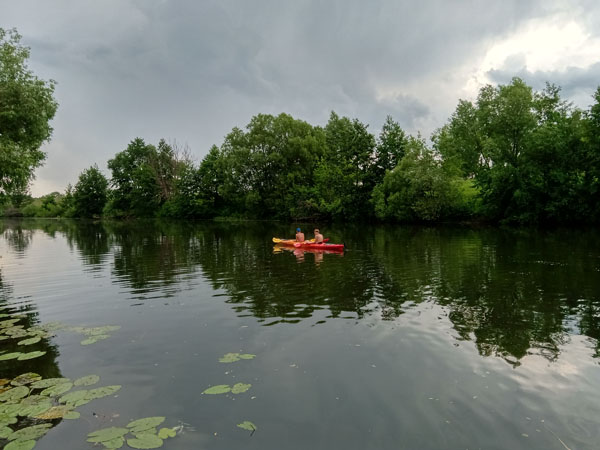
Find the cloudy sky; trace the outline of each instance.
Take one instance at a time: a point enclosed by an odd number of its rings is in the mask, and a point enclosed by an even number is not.
[[[585,109],[592,103],[591,95],[600,83],[600,3],[596,0],[551,1],[521,0],[369,0],[217,0],[0,0],[0,28],[16,27],[31,50],[30,68],[40,77],[58,81],[56,96],[60,105],[53,124],[53,139],[44,148],[48,155],[45,166],[39,170],[31,192],[38,196],[75,183],[81,171],[96,162],[107,174],[106,162],[137,136],[155,144],[162,138],[188,145],[197,161],[234,126],[244,127],[255,113],[287,113],[314,124],[325,124],[331,110],[368,123],[375,133],[389,114],[409,132],[428,135],[446,122],[460,98],[473,99],[484,83],[507,83],[515,74],[540,90],[548,80],[563,87],[563,96]]]

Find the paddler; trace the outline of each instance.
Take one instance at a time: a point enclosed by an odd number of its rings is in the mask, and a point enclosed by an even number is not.
[[[297,228],[296,231],[296,241],[299,242],[304,242],[305,240],[305,238],[304,233],[301,232],[301,228]]]
[[[315,228],[314,231],[315,243],[323,243],[323,241],[324,239],[322,234],[320,234],[319,229]]]

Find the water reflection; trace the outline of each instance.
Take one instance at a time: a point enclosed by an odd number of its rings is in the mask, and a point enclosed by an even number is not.
[[[21,254],[27,251],[37,229],[50,236],[63,235],[77,251],[86,267],[99,270],[108,265],[114,282],[126,288],[134,299],[146,299],[154,296],[169,297],[184,289],[192,289],[196,278],[202,275],[239,316],[252,315],[265,324],[294,323],[312,318],[316,311],[327,310],[329,319],[338,318],[396,320],[405,312],[424,302],[433,302],[443,306],[459,340],[474,341],[481,356],[497,355],[516,366],[526,355],[536,353],[551,361],[558,357],[562,345],[574,335],[581,334],[595,340],[596,356],[600,354],[597,342],[600,336],[600,239],[597,231],[522,231],[492,229],[395,227],[331,229],[332,241],[346,241],[350,250],[344,255],[333,255],[296,249],[272,249],[271,236],[291,234],[286,225],[153,222],[118,222],[94,223],[59,221],[24,221],[2,224],[3,237],[9,246]]]

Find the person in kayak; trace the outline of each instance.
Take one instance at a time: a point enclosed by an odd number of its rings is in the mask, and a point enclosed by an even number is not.
[[[320,234],[319,229],[314,229],[314,231],[315,243],[319,243],[317,244],[323,243],[323,239],[324,239],[322,234]]]
[[[300,228],[297,228],[296,231],[296,241],[299,242],[304,242],[305,240],[305,238],[304,233],[302,233]]]

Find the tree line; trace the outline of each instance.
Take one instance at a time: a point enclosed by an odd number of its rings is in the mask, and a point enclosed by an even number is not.
[[[326,126],[315,126],[286,114],[254,116],[244,128],[233,128],[219,147],[215,145],[197,165],[186,148],[161,140],[156,146],[137,137],[106,163],[111,175],[107,179],[96,165],[84,170],[74,186],[69,185],[65,193],[54,193],[34,200],[25,195],[29,181],[46,156],[38,150],[53,132],[48,123],[58,107],[52,96],[55,83],[39,80],[25,67],[29,49],[20,46],[18,33],[0,30],[0,77],[2,92],[0,99],[0,202],[18,207],[17,213],[36,216],[109,217],[155,217],[200,218],[231,217],[256,219],[356,221],[429,222],[460,220],[483,220],[519,223],[597,223],[600,219],[600,87],[594,92],[592,105],[584,111],[561,99],[559,87],[549,84],[539,92],[517,77],[508,84],[481,88],[475,101],[460,100],[448,122],[433,134],[430,141],[408,134],[389,116],[376,136],[365,123],[332,112]],[[22,106],[22,98],[38,99]]]

